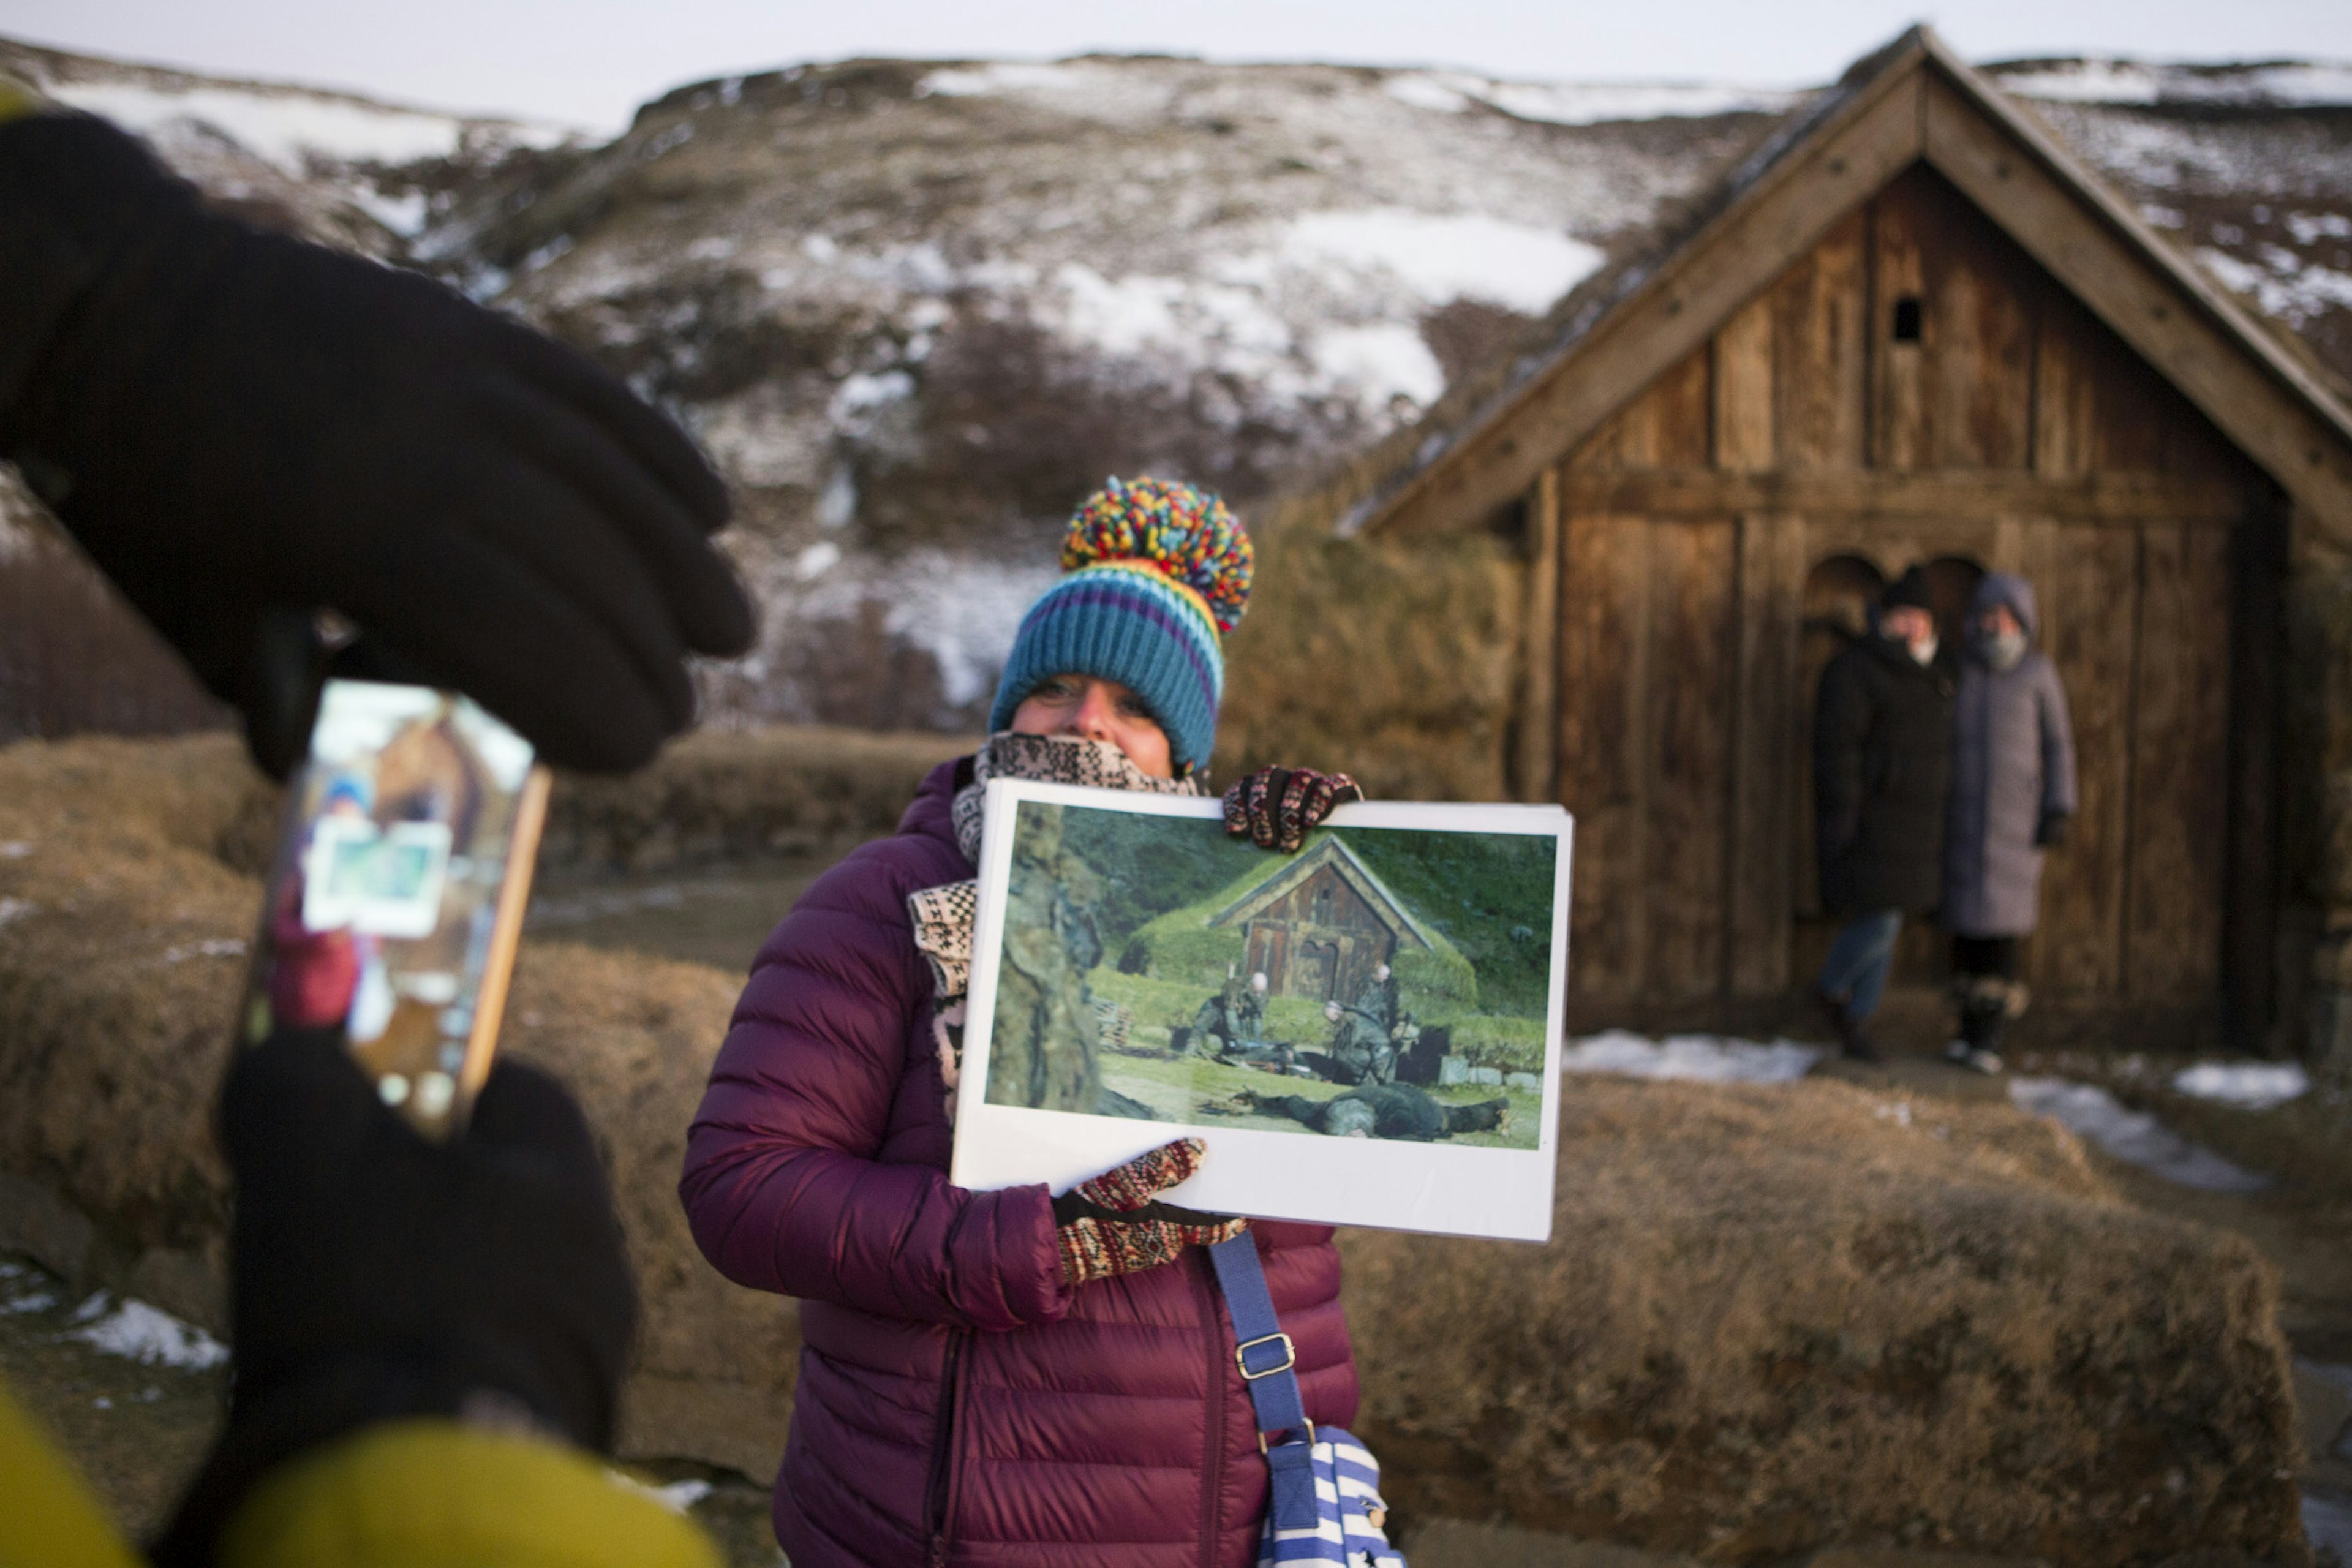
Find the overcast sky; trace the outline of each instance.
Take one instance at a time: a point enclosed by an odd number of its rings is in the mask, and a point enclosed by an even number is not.
[[[1163,0],[1150,5],[1055,0],[0,0],[0,33],[31,42],[213,72],[353,89],[404,103],[516,114],[615,130],[637,103],[681,82],[801,61],[860,56],[1045,58],[1093,49],[1193,53],[1223,60],[1297,59],[1460,66],[1507,77],[1559,79],[1721,79],[1768,87],[1817,84],[1915,20],[1927,19],[1973,60],[2082,52],[2193,61],[2289,58],[2352,60],[2352,0]]]

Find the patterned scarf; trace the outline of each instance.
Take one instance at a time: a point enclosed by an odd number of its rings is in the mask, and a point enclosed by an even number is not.
[[[1009,778],[1167,795],[1197,795],[1202,792],[1197,774],[1173,779],[1146,775],[1113,743],[1074,737],[1002,731],[991,737],[975,756],[972,783],[956,794],[950,811],[959,848],[977,866],[982,848],[985,785],[992,778]],[[978,894],[976,879],[911,892],[908,899],[915,942],[929,965],[935,984],[934,1031],[951,1120],[960,1068]]]

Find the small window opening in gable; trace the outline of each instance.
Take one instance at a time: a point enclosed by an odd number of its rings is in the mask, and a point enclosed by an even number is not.
[[[1899,342],[1917,342],[1921,340],[1923,313],[1921,299],[1915,295],[1901,296],[1895,301],[1892,331],[1893,340]]]

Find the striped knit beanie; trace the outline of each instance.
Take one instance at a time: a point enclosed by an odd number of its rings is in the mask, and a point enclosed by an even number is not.
[[[1223,674],[1220,637],[1236,625],[1247,602],[1253,569],[1252,545],[1238,521],[1217,497],[1187,485],[1145,478],[1125,482],[1114,477],[1072,517],[1060,560],[1066,575],[1033,605],[1021,623],[988,721],[991,732],[1005,730],[1022,701],[1043,681],[1064,673],[1088,675],[1123,684],[1143,700],[1169,738],[1172,761],[1180,767],[1206,762],[1213,746]]]

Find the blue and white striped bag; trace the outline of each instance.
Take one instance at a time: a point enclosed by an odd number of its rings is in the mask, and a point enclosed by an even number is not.
[[[1306,1415],[1295,1373],[1295,1351],[1289,1337],[1281,1331],[1252,1237],[1245,1233],[1209,1250],[1235,1330],[1235,1363],[1248,1388],[1270,1474],[1269,1508],[1258,1559],[1259,1568],[1309,1563],[1342,1564],[1349,1568],[1406,1568],[1404,1559],[1389,1543],[1381,1524],[1387,1507],[1379,1493],[1378,1462],[1350,1433],[1338,1427],[1317,1427]],[[1270,1433],[1282,1440],[1266,1445]]]

